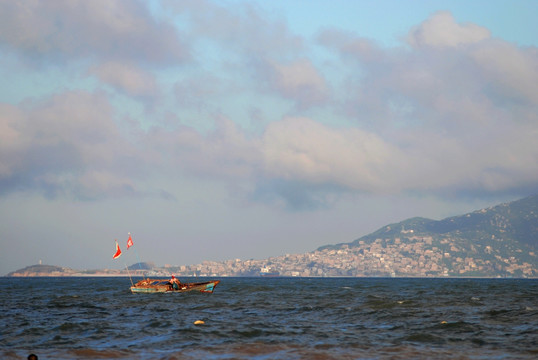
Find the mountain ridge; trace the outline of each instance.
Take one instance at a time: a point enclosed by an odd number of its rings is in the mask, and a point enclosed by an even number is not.
[[[415,236],[419,234],[427,236],[451,236],[463,237],[476,240],[491,237],[514,241],[518,243],[529,247],[533,250],[537,250],[538,236],[538,194],[513,201],[500,204],[461,215],[453,216],[440,220],[434,220],[422,217],[413,217],[397,223],[388,224],[373,232],[351,242],[332,245],[324,245],[316,250],[322,250],[328,248],[337,248],[344,245],[353,246],[362,241],[372,241],[379,237],[398,236],[412,232]]]

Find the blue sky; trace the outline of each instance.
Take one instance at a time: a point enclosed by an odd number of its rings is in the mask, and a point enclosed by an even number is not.
[[[121,268],[138,260],[130,253],[113,262],[114,238],[123,246],[130,231],[141,259],[159,264],[192,264],[207,260],[264,258],[313,250],[322,245],[352,241],[389,223],[416,216],[440,219],[537,193],[538,183],[538,76],[537,25],[532,17],[538,10],[536,1],[249,1],[42,1],[0,1],[0,223],[0,274],[39,262],[83,269]]]

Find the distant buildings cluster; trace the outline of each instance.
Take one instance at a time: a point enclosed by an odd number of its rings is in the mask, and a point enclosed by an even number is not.
[[[160,276],[167,277],[173,274],[177,276],[255,276],[271,274],[293,277],[334,277],[338,276],[359,277],[377,276],[388,277],[519,277],[534,278],[538,277],[538,258],[534,252],[525,253],[519,248],[486,245],[482,242],[471,243],[448,237],[442,238],[434,238],[430,236],[418,236],[411,230],[402,230],[399,237],[354,242],[350,245],[342,245],[302,254],[287,254],[283,256],[260,260],[243,260],[237,259],[218,262],[208,261],[193,265],[166,265],[162,267],[154,267],[152,263],[135,264],[127,270],[88,270],[80,271],[49,265],[34,265],[7,275],[10,276]]]
[[[257,276],[261,268],[270,268],[282,276],[323,277],[336,276],[375,276],[430,277],[453,276],[516,277],[537,277],[538,273],[536,256],[532,251],[529,255],[534,261],[522,261],[514,256],[504,256],[490,246],[471,245],[467,249],[451,238],[435,240],[431,237],[424,237],[407,234],[404,242],[401,238],[389,239],[377,239],[370,243],[361,241],[355,246],[344,245],[337,249],[325,249],[302,254],[293,254],[261,260],[230,260],[221,262],[205,261],[200,264],[177,266],[168,265],[163,269],[154,269],[166,273],[172,272],[184,276]]]

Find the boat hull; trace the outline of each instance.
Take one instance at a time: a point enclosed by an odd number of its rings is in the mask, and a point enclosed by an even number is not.
[[[280,275],[280,273],[278,272],[260,272],[259,276],[260,275],[262,277],[279,277]]]
[[[132,293],[155,293],[178,292],[187,292],[196,291],[206,293],[212,293],[214,289],[220,282],[220,280],[214,280],[205,282],[195,283],[183,283],[179,285],[177,289],[173,288],[170,283],[166,280],[156,280],[146,279],[140,281],[130,288]]]

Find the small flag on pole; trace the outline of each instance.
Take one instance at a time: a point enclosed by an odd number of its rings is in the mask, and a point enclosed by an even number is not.
[[[116,259],[121,256],[121,250],[117,241],[116,239],[116,251],[114,255],[113,254],[113,259]]]
[[[132,238],[130,233],[129,232],[129,237],[127,241],[127,251],[132,245],[133,247],[133,243]]]

